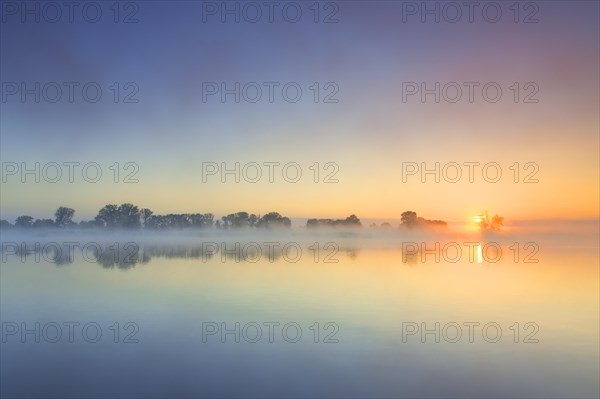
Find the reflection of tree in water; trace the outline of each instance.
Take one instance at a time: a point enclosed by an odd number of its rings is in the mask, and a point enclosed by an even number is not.
[[[218,261],[243,262],[254,263],[260,261],[276,262],[282,258],[294,259],[296,255],[295,245],[302,249],[302,257],[313,260],[314,252],[310,245],[302,246],[295,242],[287,243],[272,243],[268,246],[266,243],[248,242],[205,242],[185,245],[179,244],[146,244],[141,247],[141,252],[144,258],[149,259],[154,257],[175,258],[200,259],[204,262],[214,259]],[[321,262],[328,255],[330,260],[338,259],[338,250],[333,251],[329,248],[320,248]],[[350,259],[356,259],[358,255],[358,250],[352,246],[339,249]]]
[[[419,253],[414,253],[410,252],[408,253],[403,251],[402,254],[402,263],[410,266],[414,266],[418,263],[419,257],[422,255]]]
[[[272,262],[278,259],[282,256],[282,248],[266,248],[255,242],[243,243],[208,242],[206,243],[183,245],[179,244],[175,245],[171,244],[155,244],[143,245],[142,250],[143,254],[149,258],[155,257],[174,258],[201,259],[206,262],[216,257],[231,261],[239,261],[254,262],[260,259],[267,259]]]
[[[16,256],[21,257],[26,261],[47,262],[58,266],[71,264],[78,258],[88,263],[96,263],[107,269],[115,268],[126,270],[133,268],[139,264],[146,264],[154,258],[179,259],[199,259],[204,263],[212,260],[235,263],[240,262],[252,263],[263,262],[273,263],[283,259],[295,263],[299,256],[309,261],[316,259],[316,263],[337,263],[342,255],[353,260],[358,257],[358,249],[352,245],[345,245],[340,248],[334,243],[319,244],[318,252],[315,252],[315,244],[302,245],[295,242],[278,243],[274,242],[265,243],[251,242],[198,242],[186,244],[122,242],[102,243],[90,242],[83,245],[79,245],[69,248],[63,244],[50,243],[39,245],[18,246]]]
[[[120,269],[129,269],[134,267],[138,263],[147,263],[151,258],[140,254],[140,247],[138,243],[130,242],[125,243],[114,243],[110,245],[104,245],[98,248],[94,248],[94,255],[96,262],[104,268],[112,268],[116,267]],[[85,256],[89,258],[89,254]]]
[[[57,265],[57,266],[66,265],[73,263],[74,261],[73,253],[72,253],[68,251],[55,251],[55,255],[53,263]]]
[[[70,250],[69,248],[53,242],[49,243],[29,242],[23,242],[13,247],[10,248],[15,250],[14,256],[25,262],[32,261],[35,263],[46,262],[56,264],[57,266],[66,265],[73,263],[74,251]]]
[[[213,254],[206,251],[204,251],[202,245],[193,244],[195,245],[169,244],[147,244],[142,246],[141,252],[144,259],[150,260],[154,257],[173,258],[201,258],[204,256],[208,258],[212,258]]]
[[[345,249],[345,253],[347,257],[353,260],[355,260],[358,256],[358,250],[356,249]]]

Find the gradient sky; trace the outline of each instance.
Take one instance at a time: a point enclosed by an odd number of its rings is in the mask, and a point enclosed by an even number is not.
[[[76,183],[22,183],[14,176],[4,183],[0,194],[2,218],[12,220],[19,214],[48,218],[59,205],[76,208],[76,220],[91,218],[106,203],[132,202],[160,213],[181,212],[212,212],[218,216],[242,210],[262,214],[274,210],[291,217],[342,217],[354,213],[363,218],[398,218],[401,212],[411,209],[428,218],[460,221],[485,209],[509,219],[594,218],[599,217],[599,3],[594,1],[539,1],[538,23],[514,23],[508,7],[514,2],[502,2],[504,15],[498,24],[486,22],[477,11],[474,22],[442,23],[422,23],[415,16],[402,23],[402,1],[339,1],[338,24],[313,23],[309,2],[300,2],[305,13],[298,24],[287,23],[277,13],[275,22],[222,23],[215,16],[202,23],[202,2],[139,1],[138,24],[113,24],[108,3],[103,3],[106,16],[97,24],[86,23],[76,16],[76,23],[22,23],[14,16],[6,16],[1,28],[1,82],[98,82],[104,90],[101,102],[20,103],[17,95],[0,104],[1,162],[99,162],[105,174],[112,163],[137,162],[139,184],[114,184],[109,176],[93,185],[76,176]],[[217,100],[202,101],[202,82],[298,82],[305,91],[300,102],[221,103]],[[202,183],[202,162],[268,162],[299,162],[306,177],[294,185],[277,178],[275,183],[221,183],[216,176]],[[402,162],[499,162],[504,176],[500,183],[487,183],[477,173],[475,183],[422,183],[417,176],[402,183]],[[504,96],[498,103],[484,102],[477,90],[474,103],[402,101],[402,82],[499,82]],[[135,82],[139,87],[138,104],[113,103],[108,88],[113,82]],[[339,87],[337,104],[313,103],[308,87],[314,82],[335,82]],[[535,82],[539,87],[538,104],[514,103],[508,87],[515,82]],[[513,183],[508,167],[515,162],[539,164],[538,184]],[[314,183],[308,167],[314,163],[338,163],[337,184]]]

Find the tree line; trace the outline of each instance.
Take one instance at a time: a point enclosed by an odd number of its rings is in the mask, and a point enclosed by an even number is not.
[[[34,228],[90,228],[113,229],[141,229],[156,230],[198,228],[234,229],[243,228],[291,228],[291,222],[289,218],[281,215],[277,212],[270,212],[262,216],[245,212],[239,212],[227,215],[215,220],[215,216],[211,213],[192,213],[157,215],[148,208],[141,208],[130,203],[125,203],[120,205],[109,204],[100,209],[94,219],[77,223],[73,219],[75,213],[74,209],[62,206],[58,208],[54,214],[54,219],[36,219],[27,215],[17,217],[13,225],[6,220],[0,220],[0,228],[4,229],[13,228],[29,229]],[[362,222],[353,214],[344,219],[307,219],[306,228],[329,227],[362,227]],[[446,222],[439,220],[430,220],[419,217],[413,210],[402,213],[400,227],[411,228],[417,228],[446,226]],[[389,223],[384,223],[382,227],[390,227]]]
[[[212,213],[192,213],[157,215],[148,208],[141,208],[128,202],[120,205],[109,204],[100,209],[94,219],[77,223],[73,219],[75,213],[74,209],[62,206],[57,209],[54,215],[54,219],[35,219],[28,215],[18,216],[13,224],[5,220],[0,220],[0,228],[93,228],[118,229],[150,229],[154,230],[196,228],[213,228],[226,229],[247,227],[252,228],[291,228],[291,222],[289,218],[281,215],[277,212],[270,212],[262,216],[240,211],[223,217],[217,221]]]
[[[436,220],[432,220],[426,219],[422,217],[417,216],[417,213],[413,211],[406,211],[401,214],[401,226],[409,228],[428,227],[443,227],[447,225],[446,221]]]
[[[361,227],[362,225],[358,217],[354,214],[344,219],[308,219],[306,226],[310,228],[319,227]]]

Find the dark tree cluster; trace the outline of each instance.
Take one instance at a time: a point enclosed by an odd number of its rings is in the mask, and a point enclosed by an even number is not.
[[[429,220],[422,217],[418,217],[416,212],[412,211],[406,211],[401,214],[401,226],[404,227],[411,228],[434,227],[443,227],[447,225],[446,221],[436,220]]]
[[[155,229],[159,230],[164,229],[174,229],[197,228],[204,228],[213,226],[214,215],[209,213],[205,214],[179,214],[157,215],[150,215],[144,218],[144,227],[150,229]]]
[[[111,229],[117,228],[136,229],[141,227],[141,213],[138,207],[130,203],[126,203],[118,206],[113,204],[106,205],[100,210],[95,218],[95,223],[97,226],[104,227]]]
[[[500,231],[504,221],[504,217],[497,215],[497,214],[490,218],[487,211],[478,217],[479,218],[478,225],[482,231]]]
[[[359,218],[354,214],[344,219],[309,219],[307,222],[306,227],[312,228],[319,227],[361,227],[362,225]]]
[[[141,209],[135,205],[128,203],[119,205],[109,204],[100,209],[96,217],[92,220],[75,223],[72,219],[75,213],[72,208],[60,207],[55,213],[55,219],[35,219],[26,215],[17,217],[13,225],[5,220],[0,220],[0,228],[4,229],[13,228],[70,228],[74,227],[87,228],[126,229],[150,229],[154,230],[196,228],[209,228],[214,227],[226,229],[247,227],[260,228],[291,228],[291,222],[289,218],[283,216],[276,212],[270,212],[261,217],[243,212],[227,215],[216,221],[214,215],[210,213],[178,214],[156,215],[149,209],[145,208]]]
[[[289,218],[283,216],[276,212],[270,212],[261,217],[260,215],[250,214],[246,212],[239,212],[221,217],[221,222],[217,221],[216,227],[221,229],[240,228],[291,228],[291,222]]]
[[[75,211],[74,209],[65,207],[59,207],[55,213],[55,219],[35,219],[31,216],[25,215],[17,217],[14,226],[5,220],[0,220],[0,228],[5,229],[13,227],[20,228],[67,228],[77,225],[72,219],[74,215]]]

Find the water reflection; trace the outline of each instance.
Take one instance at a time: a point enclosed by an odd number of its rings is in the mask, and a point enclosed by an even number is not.
[[[382,246],[375,243],[356,240],[351,242],[335,241],[318,242],[298,241],[207,241],[178,243],[174,242],[149,242],[141,241],[94,242],[52,241],[43,242],[37,241],[3,241],[0,250],[3,263],[11,262],[22,263],[30,262],[54,264],[58,266],[69,265],[80,259],[88,263],[98,264],[105,268],[129,269],[141,264],[146,264],[155,259],[195,259],[203,263],[274,263],[281,262],[293,264],[301,261],[326,264],[358,260],[361,251],[383,250],[402,264],[413,265],[428,263],[449,263],[494,264],[509,259],[517,263],[538,263],[539,245],[535,242],[526,242],[500,243],[493,241],[413,241],[389,242]]]
[[[251,263],[266,262],[271,263],[283,261],[287,263],[297,263],[305,257],[317,263],[338,263],[340,258],[357,259],[359,251],[358,247],[329,242],[321,244],[317,242],[310,244],[290,241],[284,242],[256,242],[252,241],[232,242],[164,243],[149,243],[141,241],[136,242],[132,241],[104,243],[88,242],[82,244],[74,242],[28,242],[2,241],[0,252],[2,263],[12,262],[21,263],[31,262],[36,263],[50,263],[59,266],[71,264],[80,259],[89,263],[96,263],[105,268],[129,269],[139,264],[145,264],[156,258],[175,259],[197,259],[204,263],[218,262],[225,263]]]
[[[36,344],[31,333],[23,344],[18,334],[9,334],[0,355],[1,396],[15,397],[413,397],[598,397],[598,285],[597,248],[587,248],[597,236],[578,235],[578,247],[561,247],[547,238],[524,237],[478,240],[468,236],[457,240],[393,236],[377,239],[316,235],[297,237],[184,237],[179,239],[91,240],[80,241],[61,239],[61,253],[71,245],[74,254],[62,253],[54,264],[70,267],[53,267],[49,259],[60,250],[49,244],[58,237],[49,237],[36,249],[32,240],[18,239],[16,248],[3,236],[0,314],[8,329],[32,330],[39,321],[41,342]],[[55,344],[53,330],[43,326],[79,322],[73,345],[64,326],[62,341]],[[295,344],[282,339],[282,326],[295,322],[304,329],[302,339]],[[89,343],[82,338],[83,326],[97,323],[104,332],[99,343]],[[204,343],[203,328],[208,325],[231,331],[238,322],[241,327],[237,336],[215,334]],[[332,322],[339,327],[335,344],[322,343],[329,332],[322,328]],[[500,325],[503,337],[497,342],[487,342],[497,335],[492,327],[487,341],[482,334],[484,325]],[[243,328],[258,324],[263,327],[263,338],[254,344],[255,331]],[[136,344],[123,343],[132,331],[129,322],[137,325]],[[280,323],[272,345],[266,323]],[[443,326],[463,327],[463,338],[454,343],[454,330]],[[534,343],[528,343],[529,325],[539,326]],[[420,329],[404,341],[405,325]],[[467,326],[479,322],[473,343]],[[423,339],[422,332],[437,327],[438,344],[435,330]],[[315,322],[321,335],[315,344]]]

